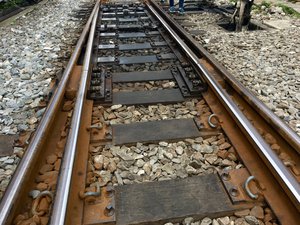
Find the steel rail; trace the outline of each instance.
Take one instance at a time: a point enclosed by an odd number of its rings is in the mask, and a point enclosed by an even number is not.
[[[98,1],[93,9],[92,13],[87,22],[77,43],[73,53],[65,69],[61,79],[59,83],[37,128],[34,135],[31,140],[28,147],[11,180],[5,192],[0,204],[0,225],[11,224],[14,207],[18,205],[17,201],[22,193],[22,187],[24,187],[29,178],[28,174],[32,171],[33,166],[43,148],[43,144],[45,143],[47,135],[50,131],[50,128],[60,107],[62,101],[64,97],[66,87],[72,71],[80,55],[82,47],[85,42],[92,20],[94,14],[99,3]]]
[[[176,22],[169,16],[166,13],[162,15],[169,20],[174,24],[177,34],[184,36],[185,42],[192,46],[193,51],[197,53],[198,55],[203,57],[209,61],[222,75],[227,82],[240,94],[241,94],[248,103],[252,107],[275,129],[277,130],[283,139],[285,139],[300,155],[300,137],[284,122],[279,118],[262,102],[251,92],[226,70],[226,68],[222,65],[209,53],[197,42],[193,38],[193,37],[185,32],[184,28],[175,25]],[[149,1],[156,9],[160,10],[160,9],[157,3],[151,0]]]
[[[53,210],[51,216],[49,225],[63,225],[65,222],[71,183],[72,176],[74,163],[76,154],[76,149],[81,121],[82,113],[83,106],[87,90],[87,85],[89,72],[90,68],[94,37],[96,28],[96,24],[98,17],[99,7],[98,3],[96,9],[93,19],[86,48],[86,49],[80,83],[73,112],[71,124],[70,129],[65,148],[61,166],[59,180],[58,178],[57,188],[54,200]]]
[[[275,153],[274,152],[243,113],[234,102],[231,98],[229,94],[226,93],[222,87],[209,73],[203,66],[199,61],[199,59],[196,55],[179,36],[163,19],[154,9],[153,7],[148,4],[147,5],[151,11],[157,18],[164,27],[184,51],[187,56],[191,61],[195,68],[199,70],[211,88],[221,101],[224,106],[227,110],[251,143],[254,145],[257,152],[275,176],[290,198],[298,210],[300,212],[300,186],[298,182]]]

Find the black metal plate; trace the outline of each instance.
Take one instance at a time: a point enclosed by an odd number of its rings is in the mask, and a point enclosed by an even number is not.
[[[110,63],[115,62],[115,57],[114,57],[108,56],[110,57],[98,57],[97,60],[98,63]]]
[[[165,80],[169,80],[173,79],[173,76],[170,70],[164,70],[162,71],[157,71],[137,72],[132,72],[120,73],[116,73],[112,74],[112,79],[114,83],[134,82],[144,82],[148,81]]]
[[[173,71],[173,75],[183,96],[186,97],[190,97],[191,95],[187,86],[185,82],[180,74],[176,68],[174,68]]]
[[[150,18],[148,17],[140,17],[140,20],[150,20]]]
[[[164,41],[160,41],[162,42],[154,42],[152,43],[153,47],[160,47],[167,46],[167,43]]]
[[[143,15],[147,15],[145,11],[141,11],[139,12],[135,12],[136,14],[140,16]]]
[[[157,62],[158,60],[156,55],[150,55],[146,56],[138,56],[124,57],[120,57],[119,60],[119,64],[135,64]]]
[[[140,15],[145,15],[147,14],[143,11],[141,12],[128,12],[128,15],[135,16],[135,15],[142,16]],[[120,16],[125,16],[123,12],[117,12],[117,14],[120,18]]]
[[[117,28],[117,25],[115,24],[111,24],[103,25],[104,24],[100,25],[100,31],[103,32],[110,30],[113,30]]]
[[[17,136],[15,135],[6,135],[0,134],[0,156],[5,156],[13,154],[14,143],[16,139],[17,141]]]
[[[119,33],[119,38],[135,38],[142,37],[146,37],[146,34],[142,32],[132,32],[128,33]]]
[[[112,100],[112,78],[110,74],[105,74],[105,94],[104,92],[105,98],[105,102],[110,102],[111,104]]]
[[[165,120],[125,124],[112,125],[113,143],[117,145],[127,144],[131,144],[139,142],[143,142],[150,143],[157,142],[163,140],[179,140],[187,138],[194,138],[200,136],[198,128],[194,120],[192,119],[175,119],[171,120]]]
[[[176,59],[177,58],[175,54],[171,53],[165,53],[167,54],[162,54],[158,55],[158,58],[163,60]]]
[[[104,18],[105,17],[113,17],[117,14],[114,12],[112,13],[104,13],[102,14]]]
[[[195,29],[193,30],[189,30],[189,33],[193,35],[203,35],[207,32],[204,30],[199,30]]]
[[[141,25],[135,24],[132,24],[128,25],[118,25],[118,29],[121,31],[139,31],[142,27]]]
[[[92,73],[91,76],[90,87],[88,93],[88,98],[91,99],[99,101],[99,100],[103,100],[105,97],[105,73],[101,72],[97,73]],[[93,84],[95,80],[100,81],[100,86],[99,84],[95,85]]]
[[[131,105],[152,104],[162,103],[166,104],[179,102],[183,102],[185,100],[184,99],[179,89],[166,89],[164,90],[140,91],[130,92],[119,92],[113,93],[113,104]]]
[[[152,48],[150,43],[136,43],[134,44],[120,44],[119,46],[119,50],[135,50],[144,49],[148,49]]]
[[[204,217],[210,217],[214,218],[229,215],[235,210],[217,174],[211,174],[207,175],[197,176],[182,179],[126,185],[117,186],[115,202],[116,206],[116,225],[135,224],[163,224],[167,222],[178,222],[187,217],[192,217],[196,220],[201,219]]]
[[[179,24],[182,26],[195,26],[197,25],[193,22],[185,21]]]
[[[120,24],[122,25],[118,25],[118,29],[121,31],[134,31],[142,29],[142,26],[138,24]]]
[[[98,49],[102,50],[107,49],[114,49],[117,47],[113,44],[104,44],[102,45],[101,43],[99,46],[98,44]]]
[[[193,84],[187,76],[183,68],[178,66],[178,71],[180,72],[181,76],[184,80],[191,94],[196,95],[201,94],[202,91],[205,90],[205,86],[203,85],[200,86],[202,87],[195,88],[193,85]],[[199,79],[200,81],[200,78]]]
[[[147,33],[147,34],[151,36],[160,35],[160,32],[156,31],[151,31]]]
[[[100,33],[99,36],[102,37],[112,37],[116,36],[116,33],[114,32],[110,32],[112,33]]]
[[[119,22],[138,22],[138,18],[118,18]]]
[[[100,20],[105,21],[115,21],[118,19],[114,17],[105,17],[107,18],[103,18]]]

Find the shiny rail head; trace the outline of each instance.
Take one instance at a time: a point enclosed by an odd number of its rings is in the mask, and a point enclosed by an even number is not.
[[[209,73],[203,66],[199,61],[199,59],[196,55],[179,36],[168,23],[161,15],[164,15],[164,12],[155,10],[159,8],[155,2],[151,1],[147,5],[150,10],[156,17],[173,38],[186,54],[189,58],[199,70],[211,88],[221,101],[226,109],[228,110],[233,118],[237,123],[250,142],[255,146],[255,148],[260,156],[275,176],[282,187],[287,193],[298,210],[300,212],[300,186],[296,179],[284,165],[283,163],[273,151],[263,138],[254,127],[251,123],[245,116],[242,112],[220,85]],[[155,9],[149,4],[156,5]],[[175,26],[174,24],[171,25]]]

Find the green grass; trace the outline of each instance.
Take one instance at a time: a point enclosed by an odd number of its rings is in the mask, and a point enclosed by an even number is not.
[[[277,4],[277,6],[282,8],[283,12],[288,15],[298,18],[300,18],[300,13],[295,10],[292,8],[286,5],[279,3],[281,4]],[[258,10],[260,11],[263,5],[264,6],[266,7],[264,8],[269,8],[271,7],[271,3],[266,1],[263,1],[261,4],[257,5],[253,5],[252,9],[254,10]],[[293,1],[295,0],[291,0],[289,1]]]
[[[300,18],[300,13],[295,10],[292,8],[283,4],[278,4],[277,6],[281,7],[284,13],[288,15],[293,16],[297,18]]]
[[[264,6],[266,8],[270,8],[271,7],[271,3],[264,0],[261,4],[256,4],[254,3],[252,7],[253,10],[261,11],[262,10],[262,6]]]
[[[25,0],[10,0],[4,3],[0,3],[0,11],[11,8],[12,7],[17,6],[23,2]]]
[[[260,7],[263,6],[267,7],[265,8],[270,8],[271,7],[271,3],[266,1],[263,1],[260,5]]]
[[[252,9],[254,13],[261,13],[261,12],[265,13],[267,12],[263,9],[262,8],[264,5],[264,8],[268,9],[271,8],[271,3],[266,1],[261,1],[263,2],[259,4],[255,4],[255,1],[252,7]]]

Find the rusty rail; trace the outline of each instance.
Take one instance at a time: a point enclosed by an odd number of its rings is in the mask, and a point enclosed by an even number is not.
[[[180,29],[176,24],[170,22],[171,19],[161,10],[155,2],[150,0],[151,5],[147,5],[150,10],[158,19],[169,33],[181,47],[196,68],[201,73],[208,84],[221,101],[244,134],[253,145],[260,156],[288,195],[296,207],[300,212],[300,185],[296,179],[270,147],[268,143],[263,138],[230,97],[228,93],[226,93],[219,83],[212,77],[199,61],[199,57],[195,53],[195,49],[192,50],[183,40],[184,38],[179,36],[173,28]],[[293,143],[297,143],[299,138],[295,138]],[[295,150],[299,149],[300,145],[296,145]],[[185,38],[186,32],[182,31]],[[162,19],[164,15],[166,20]],[[273,118],[277,118],[274,114]],[[166,21],[170,23],[169,25]]]
[[[78,59],[82,48],[88,35],[93,16],[99,3],[97,2],[88,20],[78,41],[74,51],[58,85],[57,89],[55,91],[43,116],[29,145],[8,186],[0,204],[0,225],[11,224],[12,219],[12,215],[14,215],[15,207],[18,203],[18,199],[19,199],[22,192],[22,187],[26,185],[29,177],[28,174],[31,173],[34,164],[42,150],[45,143],[52,124],[63,100],[67,84],[74,66]]]
[[[70,131],[68,136],[62,161],[60,176],[58,180],[57,187],[56,195],[55,196],[53,210],[50,221],[49,225],[62,225],[65,223],[68,200],[69,195],[74,164],[76,152],[76,147],[78,139],[78,136],[82,114],[83,104],[85,99],[87,88],[87,84],[90,67],[91,60],[91,56],[96,25],[99,9],[99,0],[95,6],[95,12],[93,15],[93,19],[86,48],[86,49],[80,83],[73,112],[71,125],[70,126]]]
[[[161,15],[172,24],[173,28],[182,39],[184,37],[185,42],[189,45],[195,54],[199,57],[203,57],[208,60],[211,64],[213,66],[221,73],[223,77],[239,94],[243,95],[244,99],[271,125],[274,129],[278,130],[279,134],[286,140],[287,140],[292,147],[300,154],[300,137],[285,123],[279,118],[262,102],[252,93],[227,71],[227,69],[222,65],[209,53],[190,35],[185,31],[183,27],[174,25],[177,23],[166,13]],[[152,0],[149,0],[150,4],[157,10],[161,10],[157,3]]]

